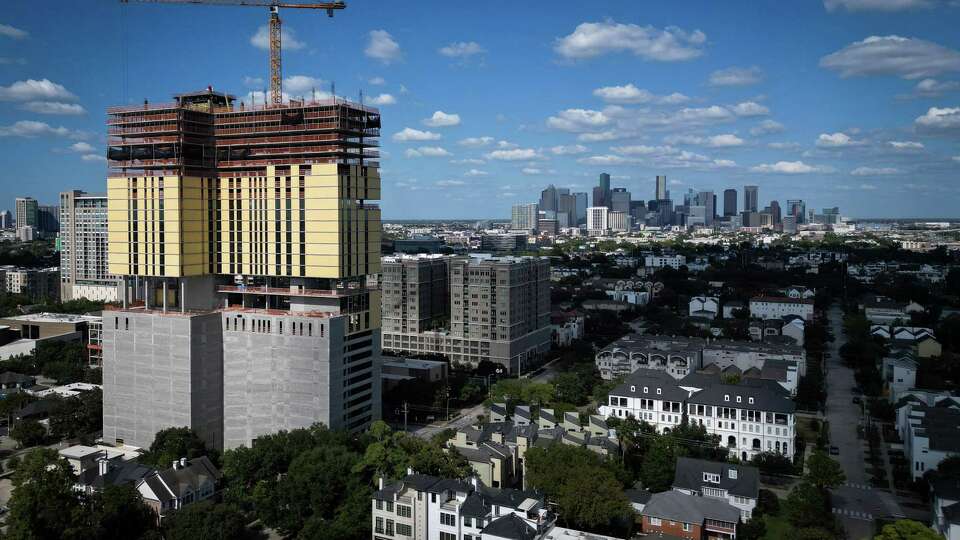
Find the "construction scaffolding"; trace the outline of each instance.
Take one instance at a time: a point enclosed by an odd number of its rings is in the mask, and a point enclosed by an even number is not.
[[[379,110],[337,97],[319,100],[292,100],[280,105],[237,106],[235,97],[209,88],[204,91],[177,95],[174,102],[108,108],[108,161],[110,176],[158,176],[175,175],[211,177],[265,176],[266,167],[328,163],[377,167],[380,127]]]

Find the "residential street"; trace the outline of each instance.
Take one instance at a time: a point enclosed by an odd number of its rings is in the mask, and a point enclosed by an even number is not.
[[[830,347],[830,356],[826,363],[827,398],[826,403],[826,417],[830,424],[830,444],[839,448],[840,454],[832,457],[840,463],[847,478],[847,483],[832,492],[833,512],[839,516],[851,540],[856,540],[873,537],[873,522],[874,518],[903,515],[891,493],[871,487],[865,465],[865,441],[858,437],[858,428],[861,423],[861,406],[852,402],[853,395],[852,388],[856,386],[853,370],[845,366],[840,358],[839,349],[846,341],[843,332],[843,311],[837,304],[829,309],[829,324],[835,340]]]

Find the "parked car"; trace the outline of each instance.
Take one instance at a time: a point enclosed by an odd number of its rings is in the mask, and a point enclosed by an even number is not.
[[[831,455],[839,455],[839,448],[836,446],[831,446],[829,449],[830,456]]]

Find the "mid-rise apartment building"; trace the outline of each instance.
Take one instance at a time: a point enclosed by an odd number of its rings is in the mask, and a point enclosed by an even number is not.
[[[761,319],[780,319],[789,315],[795,315],[800,317],[805,321],[812,321],[814,313],[814,301],[810,299],[783,297],[756,297],[751,299],[749,304],[750,316]]]
[[[55,301],[59,298],[59,270],[55,268],[35,269],[6,266],[0,268],[0,281],[2,281],[2,290],[8,293],[23,295],[35,301],[47,299]]]
[[[549,349],[551,340],[550,315],[550,268],[548,259],[529,257],[419,257],[413,258],[384,257],[383,262],[384,287],[383,308],[384,318],[389,322],[383,333],[383,348],[398,352],[445,355],[452,362],[476,365],[485,360],[501,364],[514,373],[533,364]],[[425,287],[415,282],[420,279],[420,269],[431,268],[430,272],[443,272],[433,267],[440,264],[446,265],[448,297],[442,311],[438,303],[440,287]],[[410,305],[431,306],[432,312],[449,314],[448,324],[429,330],[421,321],[422,310],[412,311]]]
[[[777,452],[792,459],[794,452],[795,427],[794,404],[787,391],[774,382],[755,379],[747,379],[738,384],[726,384],[721,377],[696,374],[677,380],[662,371],[642,369],[629,376],[624,383],[610,391],[606,403],[600,407],[600,415],[622,418],[631,416],[649,423],[661,434],[674,429],[685,420],[691,423],[703,425],[708,433],[719,436],[720,445],[745,462],[761,452]]]
[[[107,194],[93,194],[75,190],[60,193],[60,232],[58,238],[58,249],[60,256],[60,296],[62,301],[84,298],[97,301],[112,302],[119,302],[122,291],[122,281],[108,272],[107,201]]]
[[[108,271],[122,279],[122,306],[103,312],[104,440],[146,447],[160,428],[190,426],[214,449],[249,445],[260,435],[323,423],[335,429],[362,430],[380,415],[380,299],[377,290],[367,288],[367,275],[380,272],[380,210],[368,202],[380,198],[380,180],[375,149],[381,120],[377,110],[337,98],[260,106],[238,106],[233,96],[209,89],[175,96],[175,102],[109,108]]]
[[[537,229],[539,210],[539,205],[536,203],[513,205],[511,217],[511,229],[516,230],[523,230],[532,231]]]

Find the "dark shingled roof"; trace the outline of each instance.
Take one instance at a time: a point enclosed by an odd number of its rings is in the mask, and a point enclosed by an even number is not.
[[[652,495],[652,493],[644,489],[629,489],[625,490],[625,494],[629,500],[633,503],[638,504],[644,504],[648,503]]]
[[[673,487],[691,490],[699,492],[703,486],[712,487],[718,487],[725,490],[734,495],[757,499],[759,489],[759,472],[756,467],[682,457],[677,459]],[[720,475],[719,485],[702,481],[704,472]],[[735,471],[736,479],[730,478],[730,469]]]
[[[534,540],[537,534],[536,530],[524,520],[515,514],[511,513],[507,515],[497,519],[480,531],[484,537],[489,535],[512,540]]]
[[[81,483],[98,491],[108,486],[130,484],[134,484],[154,471],[154,469],[134,461],[127,461],[112,465],[105,475],[100,475],[98,466],[89,468],[82,473],[79,479]]]
[[[958,502],[945,507],[942,509],[944,517],[949,523],[954,524],[960,524],[960,502]]]
[[[653,494],[643,510],[642,515],[683,522],[698,524],[703,523],[704,519],[710,519],[733,523],[738,523],[740,516],[740,511],[724,500],[684,494],[678,491],[668,491],[660,493]]]
[[[688,392],[680,388],[677,380],[664,371],[641,368],[630,375],[623,384],[619,385],[609,392],[609,395],[618,396],[647,398],[674,401],[682,401],[688,398]],[[643,391],[645,386],[648,392]],[[659,388],[661,393],[656,392]]]

